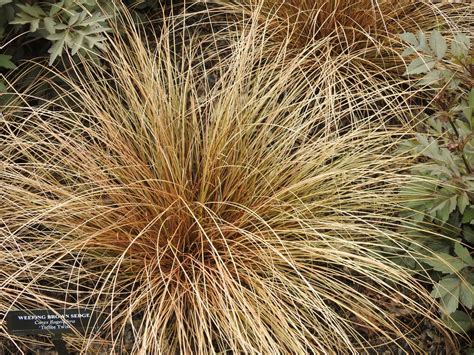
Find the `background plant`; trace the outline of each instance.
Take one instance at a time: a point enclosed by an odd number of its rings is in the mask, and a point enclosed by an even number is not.
[[[422,231],[432,233],[432,240],[426,246],[436,252],[435,257],[423,259],[422,265],[436,282],[431,294],[441,302],[443,318],[456,331],[471,331],[473,326],[474,280],[474,261],[473,257],[474,233],[474,59],[472,55],[470,39],[466,34],[458,33],[450,41],[437,30],[427,33],[405,33],[400,37],[409,45],[402,55],[409,56],[416,54],[407,68],[407,75],[419,77],[419,85],[432,88],[432,96],[427,98],[430,102],[429,107],[421,114],[422,120],[416,137],[405,141],[402,146],[403,150],[413,151],[420,155],[420,162],[410,170],[416,179],[403,190],[402,194],[417,198],[406,205],[413,210],[409,215]],[[450,239],[435,237],[438,235],[448,235]]]
[[[100,48],[105,38],[103,34],[110,29],[106,22],[114,8],[104,6],[107,2],[100,3],[95,0],[85,0],[75,1],[71,0],[35,2],[4,0],[0,5],[2,10],[0,20],[0,36],[5,37],[3,42],[12,41],[12,45],[4,49],[11,54],[3,54],[3,59],[0,64],[4,68],[11,69],[14,65],[11,59],[14,55],[16,60],[21,59],[25,53],[23,49],[25,42],[35,40],[44,39],[50,43],[47,50],[50,55],[50,64],[67,49],[73,55],[80,52],[92,51],[96,48]],[[15,35],[21,36],[19,42],[11,38]],[[39,49],[36,54],[42,53]]]
[[[89,0],[53,0],[39,1],[17,0],[0,0],[0,104],[4,104],[10,96],[7,92],[7,82],[2,78],[5,74],[14,84],[15,90],[21,91],[35,83],[45,72],[40,66],[32,66],[28,61],[33,61],[47,64],[43,59],[48,58],[48,65],[57,65],[64,71],[69,70],[73,67],[80,70],[80,63],[77,54],[88,55],[97,60],[99,52],[106,40],[106,33],[110,30],[108,21],[116,21],[117,15],[117,10],[122,4],[126,6],[137,22],[144,21],[149,15],[159,18],[162,14],[162,8],[166,1],[135,0],[113,1]],[[54,91],[44,88],[39,95],[49,95]],[[13,74],[11,73],[19,64],[23,65]],[[62,56],[65,61],[59,61]]]

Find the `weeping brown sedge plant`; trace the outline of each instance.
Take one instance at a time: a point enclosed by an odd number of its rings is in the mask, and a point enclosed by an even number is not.
[[[68,338],[69,345],[84,352],[94,352],[98,343],[119,353],[129,345],[132,353],[167,354],[256,353],[266,354],[360,352],[388,343],[418,352],[416,319],[432,319],[432,299],[407,271],[390,260],[393,256],[407,253],[404,235],[395,231],[400,220],[397,190],[407,181],[402,173],[409,161],[391,153],[402,131],[375,124],[379,117],[370,117],[340,132],[323,129],[326,123],[348,114],[350,107],[333,108],[324,92],[308,91],[306,82],[297,83],[303,58],[289,59],[285,50],[277,52],[271,63],[256,65],[268,41],[254,33],[240,38],[230,58],[222,59],[219,81],[202,92],[197,83],[204,82],[189,65],[196,53],[183,47],[181,67],[172,59],[168,32],[159,37],[157,50],[149,49],[132,26],[125,41],[115,38],[103,58],[108,69],[86,61],[82,72],[55,75],[66,85],[51,84],[60,96],[30,107],[28,95],[22,95],[23,104],[6,106],[1,123],[0,182],[2,201],[0,205],[0,310],[39,308],[86,307],[102,312],[106,321],[100,333]],[[8,335],[2,327],[1,338],[20,344],[29,340]],[[382,116],[391,110],[390,105],[379,111]],[[328,64],[327,79],[333,75]]]
[[[415,89],[407,90],[413,84],[404,74],[406,67],[405,59],[400,55],[404,47],[399,37],[404,32],[430,31],[434,28],[440,28],[446,31],[446,35],[460,31],[471,33],[474,10],[473,4],[441,4],[430,1],[388,0],[215,0],[230,12],[241,16],[242,22],[251,21],[259,23],[261,27],[259,31],[265,34],[269,39],[265,56],[269,61],[283,47],[287,52],[287,59],[304,56],[301,62],[302,71],[308,79],[317,78],[326,70],[329,62],[333,67],[328,70],[334,75],[326,82],[311,86],[312,90],[324,91],[328,95],[336,99],[330,103],[337,110],[341,110],[341,106],[351,106],[345,121],[354,124],[360,119],[377,111],[381,107],[392,106],[392,110],[397,113],[394,117],[384,117],[385,121],[390,120],[404,122],[408,111],[400,109],[394,111],[393,107],[410,108],[405,102],[416,97],[423,97],[423,93]],[[372,98],[370,103],[366,101],[367,96]],[[339,93],[342,100],[336,100]],[[352,101],[347,101],[346,97],[351,97]],[[244,24],[242,31],[247,28]]]

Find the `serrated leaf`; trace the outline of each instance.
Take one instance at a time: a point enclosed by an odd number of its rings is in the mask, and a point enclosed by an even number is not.
[[[429,127],[434,129],[434,131],[432,135],[440,135],[444,134],[443,122],[441,120],[437,119],[436,119],[432,116],[430,116],[427,120],[427,125],[428,123]],[[438,72],[439,74],[439,71],[435,70],[432,72]]]
[[[454,312],[458,308],[459,304],[460,291],[461,287],[461,282],[458,278],[449,278],[441,279],[440,284],[444,282],[444,284],[440,285],[440,289],[443,289],[445,293],[442,297],[437,297],[441,299],[440,302],[446,314],[450,314]],[[445,288],[445,286],[448,287],[450,288]]]
[[[25,13],[35,18],[39,18],[45,16],[47,15],[39,5],[31,5],[27,4],[25,5],[19,4],[17,4],[18,7]]]
[[[474,129],[474,114],[473,116],[474,110],[474,88],[472,89],[471,89],[468,100],[468,107],[469,111],[466,113],[465,111],[466,116],[471,123],[471,127],[473,127]]]
[[[400,34],[400,38],[404,41],[413,46],[417,46],[419,43],[417,38],[414,33],[406,32],[402,34]]]
[[[441,74],[439,70],[433,70],[429,72],[418,82],[422,85],[432,85],[438,82],[441,78]]]
[[[474,206],[469,206],[464,212],[463,214],[462,223],[471,223],[474,219]]]
[[[440,148],[437,140],[433,138],[426,135],[418,134],[417,133],[416,138],[419,144],[416,147],[418,153],[433,160],[431,164],[435,163],[447,167],[450,171],[450,175],[455,176],[459,176],[459,168],[455,161],[454,162],[453,156],[450,151],[446,148]],[[456,193],[455,188],[452,193]],[[449,189],[445,188],[445,192]]]
[[[11,24],[15,24],[22,25],[32,23],[30,22],[36,19],[28,15],[23,13],[18,13],[16,17],[8,23]]]
[[[413,172],[414,170],[418,174],[426,176],[430,176],[439,178],[444,179],[449,179],[452,175],[451,171],[446,167],[436,162],[433,163],[427,163],[421,164],[414,168]]]
[[[414,139],[404,139],[399,145],[397,152],[401,154],[409,152],[416,148],[416,140]]]
[[[446,41],[439,31],[435,30],[434,29],[431,33],[430,38],[430,46],[439,61],[440,60],[445,56],[447,50],[447,46]]]
[[[451,45],[451,53],[456,57],[460,58],[465,57],[468,55],[470,46],[470,40],[466,35],[462,33],[459,33],[454,36],[454,40]]]
[[[80,24],[80,26],[90,26],[98,24],[101,22],[103,22],[111,18],[111,16],[107,15],[102,15],[101,13],[97,12],[92,15],[92,16],[85,19]]]
[[[16,67],[16,66],[11,60],[12,56],[3,54],[0,54],[0,68],[11,69],[15,69]]]
[[[471,310],[473,308],[474,302],[474,286],[467,282],[468,281],[463,281],[461,285],[460,291],[460,295],[459,299],[462,304],[467,308]]]
[[[418,50],[426,52],[429,52],[429,49],[427,45],[426,35],[421,31],[418,31],[417,36],[418,34],[418,41],[419,43],[416,48]]]
[[[54,41],[61,40],[65,37],[66,33],[64,32],[59,32],[46,36],[46,40],[47,39],[51,41]]]
[[[48,51],[50,54],[50,58],[49,65],[51,65],[55,61],[58,56],[61,56],[63,51],[66,38],[66,33],[64,33],[62,38],[56,41]]]
[[[467,104],[463,110],[463,113],[466,118],[470,124],[470,125],[474,130],[474,116],[473,114],[474,112]]]
[[[428,136],[428,135],[416,133],[416,139],[419,143],[418,152],[432,159],[436,159],[436,157],[440,155],[438,143],[436,140]]]
[[[61,1],[54,4],[52,4],[49,12],[49,16],[53,16],[57,14],[62,8],[64,3],[64,1]]]
[[[408,66],[405,74],[409,75],[413,75],[426,73],[428,72],[435,67],[436,61],[432,58],[427,56],[425,57],[419,57],[417,58]]]
[[[469,250],[459,242],[456,242],[454,246],[454,250],[456,255],[464,262],[468,265],[470,266],[474,266],[473,263],[473,259],[470,255]]]
[[[88,36],[84,39],[88,44],[88,45],[91,50],[94,46],[95,47],[101,48],[101,42],[105,41],[107,39],[103,36]]]
[[[471,129],[470,125],[466,122],[462,120],[458,119],[457,118],[454,122],[456,127],[457,127],[460,135],[463,139],[467,138],[471,133]]]
[[[77,26],[84,26],[83,23],[83,22],[87,20],[86,19],[87,17],[91,17],[89,15],[89,12],[84,10],[84,11],[81,12],[79,18],[77,22]]]
[[[458,196],[457,203],[458,208],[462,215],[464,213],[466,209],[469,204],[469,197],[465,191],[462,191],[460,195]]]
[[[462,227],[463,231],[463,236],[465,240],[469,243],[474,244],[474,228],[470,227],[472,226],[465,225]]]
[[[449,187],[445,187],[440,190],[433,203],[434,207],[431,209],[430,214],[434,217],[439,218],[442,222],[446,222],[449,218],[450,214],[456,209],[457,203],[457,194],[455,189]]]
[[[112,29],[108,27],[104,27],[90,28],[90,27],[88,28],[83,30],[82,32],[87,36],[89,36],[93,34],[103,33],[108,31]]]
[[[56,24],[52,17],[46,17],[42,20],[44,21],[44,26],[46,30],[49,34],[54,34],[56,31],[55,26]]]
[[[71,47],[71,54],[74,55],[82,48],[82,46],[84,38],[84,34],[80,33],[80,31],[76,31],[78,32],[76,36],[74,37],[73,42],[74,42],[72,46]]]
[[[30,32],[34,32],[39,28],[40,20],[41,19],[35,19],[30,22]]]
[[[404,57],[410,56],[411,54],[415,53],[415,49],[411,47],[406,47],[408,48],[405,48],[401,54]]]
[[[97,3],[95,2],[98,0],[82,0],[83,4],[87,6],[88,7],[95,7]]]
[[[451,329],[456,332],[461,333],[467,332],[467,331],[471,330],[473,325],[472,320],[469,315],[462,311],[459,310],[452,313],[449,317],[445,317],[444,320],[445,324]]]
[[[456,75],[456,73],[449,69],[445,69],[440,72],[440,73],[443,79],[447,82],[451,81],[451,80],[455,79]]]
[[[465,176],[464,181],[463,181],[467,186],[466,190],[469,191],[474,191],[474,175],[470,175],[472,176]],[[473,148],[474,150],[474,146],[473,144]],[[474,159],[472,160],[473,162],[474,160]]]
[[[69,20],[68,21],[68,26],[71,27],[75,25],[78,20],[81,14],[73,11],[71,11]]]
[[[445,274],[453,274],[458,272],[468,265],[461,258],[450,255],[446,253],[436,253],[437,256],[423,260],[429,265],[436,271],[441,272]]]
[[[62,23],[58,23],[55,27],[56,30],[60,30],[60,31],[68,29],[70,27],[66,24]]]
[[[435,298],[440,298],[445,297],[445,296],[450,294],[460,287],[461,280],[456,277],[454,277],[448,276],[441,279],[438,283],[434,285],[433,291],[431,292],[431,296]]]
[[[460,89],[462,82],[460,79],[453,77],[449,82],[449,89],[455,91]]]

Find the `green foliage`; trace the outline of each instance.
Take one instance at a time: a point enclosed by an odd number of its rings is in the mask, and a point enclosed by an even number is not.
[[[47,39],[51,44],[49,49],[50,57],[50,64],[68,48],[73,55],[80,51],[85,52],[100,48],[105,38],[104,34],[109,30],[106,21],[111,14],[104,14],[103,8],[99,2],[94,0],[77,0],[47,1],[30,4],[19,0],[15,0],[7,3],[3,1],[0,5],[3,9],[0,33],[5,33],[6,26],[13,26],[13,31],[19,31],[24,26],[28,26],[28,37]]]
[[[414,57],[407,69],[406,74],[417,78],[418,85],[433,87],[434,96],[430,99],[432,106],[427,110],[419,132],[414,138],[405,140],[401,145],[400,150],[418,154],[419,162],[412,170],[413,182],[407,185],[400,194],[406,198],[406,205],[411,209],[408,215],[423,231],[430,231],[433,236],[433,244],[425,246],[433,252],[419,263],[437,281],[432,290],[432,296],[440,301],[442,316],[447,325],[457,332],[466,332],[473,328],[474,280],[474,260],[472,256],[474,240],[474,106],[473,72],[474,58],[469,55],[470,43],[468,36],[460,32],[449,42],[439,31],[435,30],[428,35],[421,32],[417,34],[403,33],[400,38],[409,45],[401,55]],[[444,234],[452,239],[442,238],[438,240],[435,235]]]
[[[97,0],[49,0],[38,2],[23,0],[0,0],[0,47],[2,51],[0,55],[0,69],[13,69],[18,62],[26,57],[23,46],[25,42],[46,42],[47,46],[36,44],[32,50],[31,57],[41,56],[49,53],[50,65],[67,50],[72,56],[78,53],[94,55],[103,45],[106,38],[105,34],[110,30],[107,24],[107,20],[116,15],[116,8],[113,1]],[[160,1],[138,1],[124,1],[125,5],[133,9],[135,14],[144,15],[140,12],[150,9],[157,9],[160,5]]]
[[[0,54],[0,67],[3,68],[9,69],[13,69],[17,66],[11,61],[12,56],[8,55]]]

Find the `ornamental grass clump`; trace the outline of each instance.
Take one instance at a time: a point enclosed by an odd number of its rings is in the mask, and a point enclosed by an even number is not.
[[[156,354],[264,353],[271,354],[338,352],[360,353],[389,343],[412,351],[422,351],[416,339],[418,319],[432,319],[432,299],[411,274],[391,259],[407,252],[404,234],[397,233],[398,190],[407,181],[402,172],[410,161],[393,153],[402,131],[378,124],[380,117],[370,117],[342,130],[320,129],[321,125],[348,114],[350,107],[339,107],[339,112],[326,103],[331,97],[308,91],[304,80],[299,84],[291,78],[301,77],[301,58],[290,59],[282,49],[270,62],[255,66],[267,42],[255,33],[241,38],[228,58],[222,59],[218,81],[202,89],[203,78],[170,56],[170,35],[166,32],[157,40],[158,49],[149,49],[132,26],[126,40],[112,39],[102,59],[105,66],[84,61],[84,72],[57,73],[50,86],[59,96],[30,107],[28,94],[22,94],[23,104],[6,106],[1,122],[0,179],[1,200],[0,209],[0,310],[75,307],[95,309],[106,319],[100,332],[67,338],[70,346],[87,353],[101,350]],[[182,48],[183,63],[192,63],[195,52]],[[12,339],[2,327],[2,341],[27,342],[23,337]]]

